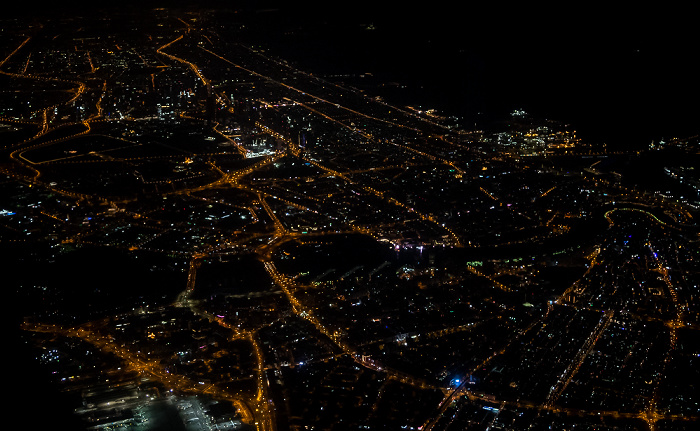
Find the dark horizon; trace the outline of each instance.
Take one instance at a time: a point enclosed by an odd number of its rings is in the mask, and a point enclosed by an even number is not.
[[[48,16],[99,13],[105,10],[148,10],[158,7],[179,8],[184,11],[213,10],[235,10],[262,28],[257,35],[282,48],[281,56],[298,57],[300,68],[321,69],[330,64],[337,69],[371,70],[387,81],[397,81],[415,88],[418,98],[436,104],[448,114],[464,116],[475,123],[484,116],[499,117],[514,109],[524,109],[535,115],[572,123],[588,140],[626,148],[643,148],[653,141],[700,134],[700,105],[692,102],[700,98],[700,86],[692,53],[697,52],[698,41],[682,11],[632,9],[624,10],[606,10],[569,6],[553,9],[542,7],[455,6],[447,2],[413,5],[374,4],[366,1],[345,3],[256,1],[250,0],[238,3],[219,0],[201,2],[184,1],[153,1],[140,2],[132,1],[96,9],[86,2],[70,2],[40,10]],[[294,36],[281,34],[280,29],[296,31]],[[370,24],[374,25],[372,33],[359,30]],[[313,39],[313,45],[303,45]]]
[[[550,16],[543,7],[539,15],[526,14],[524,9],[499,11],[489,7],[470,7],[424,10],[419,7],[351,10],[345,15],[301,14],[313,38],[329,32],[328,43],[341,48],[331,60],[373,67],[387,79],[424,87],[421,96],[442,105],[447,112],[468,117],[480,112],[499,116],[519,107],[539,116],[570,122],[591,140],[625,148],[647,146],[650,141],[698,134],[700,130],[696,120],[700,115],[700,106],[691,102],[700,98],[700,89],[692,56],[699,44],[678,16],[671,22],[661,11],[613,14],[599,16],[592,10],[576,10],[573,6]],[[338,28],[350,32],[355,25],[374,24],[373,35],[365,38],[365,44],[357,46],[357,32],[345,35]],[[347,52],[351,53],[351,60],[343,59]]]

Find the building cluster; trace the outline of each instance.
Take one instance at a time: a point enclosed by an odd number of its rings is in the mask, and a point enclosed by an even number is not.
[[[93,20],[60,19],[28,38],[16,23],[4,27],[15,36],[2,41],[1,83],[14,91],[0,92],[0,140],[4,152],[0,180],[0,254],[10,272],[23,332],[44,375],[66,392],[79,419],[91,429],[161,429],[167,421],[189,430],[502,429],[686,430],[698,421],[700,293],[694,153],[686,146],[615,155],[583,142],[568,125],[533,119],[521,110],[487,130],[459,130],[453,118],[431,109],[397,106],[343,82],[303,71],[242,39],[250,35],[233,14],[180,14],[159,8],[146,17],[122,13]]]

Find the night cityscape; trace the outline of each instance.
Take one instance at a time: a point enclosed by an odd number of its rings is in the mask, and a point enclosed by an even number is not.
[[[451,11],[381,9],[381,13],[349,6],[332,16],[314,6],[264,6],[249,0],[242,5],[169,7],[133,2],[101,11],[48,5],[41,15],[28,5],[0,19],[0,245],[11,318],[7,396],[12,400],[6,419],[21,429],[160,431],[446,430],[691,431],[700,425],[700,116],[698,72],[679,61],[698,52],[698,37],[687,39],[677,21],[635,39],[639,18],[631,14],[622,38],[611,38],[603,25],[588,33],[570,20],[526,19],[516,12],[492,21]],[[577,37],[552,36],[567,29]]]

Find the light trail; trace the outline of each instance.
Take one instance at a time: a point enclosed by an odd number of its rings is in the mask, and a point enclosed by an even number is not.
[[[346,111],[359,116],[398,127],[410,129],[415,131],[415,129],[402,124],[393,122],[366,114],[338,104],[323,98],[314,95],[280,81],[274,79],[266,75],[262,74],[233,62],[222,56],[208,49],[198,45],[199,48],[229,64],[250,74],[303,95],[310,97],[317,101],[341,108]]]
[[[27,37],[18,47],[9,54],[1,61],[0,62],[0,68],[4,66],[6,62],[20,50],[25,45],[31,40],[31,37]],[[6,73],[1,71],[0,71],[0,73]]]
[[[450,236],[456,246],[461,247],[462,243],[459,237],[450,229],[443,224],[438,222],[435,216],[428,214],[424,214],[405,204],[393,198],[386,198],[384,194],[369,186],[359,184],[351,179],[345,174],[336,170],[329,168],[315,160],[302,154],[299,150],[295,149],[291,151],[298,157],[316,167],[326,172],[347,182],[363,189],[363,190],[392,204],[418,216],[422,220],[430,222],[434,224],[440,229],[446,231]],[[259,123],[255,123],[267,133],[278,138],[292,147],[296,146],[292,141],[283,137],[282,135]]]
[[[410,375],[401,371],[379,365],[376,361],[368,359],[366,356],[359,352],[344,341],[342,331],[328,329],[316,316],[312,309],[305,306],[294,294],[295,290],[303,289],[292,279],[279,272],[273,262],[265,261],[264,266],[274,283],[280,287],[285,294],[290,303],[295,314],[313,324],[319,332],[327,337],[343,352],[354,359],[358,363],[373,370],[386,373],[388,377],[409,385],[424,389],[429,388],[436,389],[440,389],[424,380]]]
[[[611,322],[614,312],[609,309],[601,318],[596,326],[591,332],[579,350],[569,364],[564,372],[552,387],[544,403],[544,407],[552,408],[561,395],[567,387],[580,367],[588,356],[603,332],[605,331]]]
[[[180,36],[168,43],[162,46],[156,50],[156,52],[175,61],[179,62],[188,66],[195,74],[206,87],[211,84],[202,74],[199,68],[194,64],[188,61],[170,54],[163,52],[164,49],[166,49],[175,43],[183,39],[185,35],[180,35]]]

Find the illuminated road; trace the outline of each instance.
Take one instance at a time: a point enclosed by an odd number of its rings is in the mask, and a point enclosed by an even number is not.
[[[90,343],[104,352],[113,354],[122,360],[129,370],[142,374],[146,374],[160,382],[165,386],[186,393],[205,394],[220,399],[232,402],[241,414],[244,422],[252,424],[258,420],[249,405],[250,400],[240,394],[232,394],[219,388],[213,384],[204,384],[190,379],[186,376],[171,373],[163,368],[159,361],[149,359],[137,352],[133,352],[123,345],[116,344],[111,336],[105,336],[99,332],[103,323],[95,322],[75,328],[63,328],[53,325],[25,325],[24,330],[57,334],[64,336],[79,338]],[[261,431],[272,430],[262,426]]]
[[[586,257],[584,251],[574,257],[582,261],[578,279],[553,288],[537,307],[519,308],[522,301],[513,299],[515,306],[497,298],[520,298],[536,283],[505,281],[503,275],[518,277],[515,265],[508,272],[489,272],[489,264],[460,261],[455,266],[465,280],[477,275],[491,296],[485,307],[498,306],[512,315],[475,314],[481,321],[462,320],[416,332],[421,337],[439,338],[492,323],[509,325],[510,334],[475,356],[468,365],[467,378],[519,348],[532,330],[550,323],[545,320],[555,314],[551,310],[595,311],[599,313],[560,364],[562,371],[551,379],[553,384],[540,403],[500,398],[497,394],[471,389],[466,378],[456,387],[447,388],[385,364],[350,343],[342,325],[335,326],[323,317],[328,310],[320,311],[303,300],[310,287],[297,282],[297,275],[280,273],[274,263],[281,247],[295,241],[356,232],[396,246],[397,254],[404,234],[417,225],[438,239],[423,243],[445,247],[477,247],[453,215],[426,199],[417,205],[417,197],[453,187],[460,192],[473,187],[472,201],[549,233],[497,244],[493,247],[525,243],[569,232],[568,218],[584,219],[576,211],[559,208],[548,200],[564,200],[569,191],[559,182],[560,172],[542,166],[542,172],[551,174],[518,209],[508,202],[521,190],[481,179],[479,168],[490,173],[495,166],[505,166],[501,173],[523,172],[529,162],[507,152],[486,156],[464,143],[450,142],[452,134],[435,119],[379,102],[388,111],[402,114],[382,116],[383,110],[366,108],[361,102],[377,102],[363,96],[349,101],[320,87],[304,91],[304,81],[294,81],[298,75],[314,81],[319,78],[291,68],[257,51],[253,51],[270,62],[276,62],[283,72],[240,65],[217,52],[213,35],[199,34],[196,26],[179,19],[186,27],[157,38],[158,42],[142,55],[135,51],[139,66],[155,67],[145,75],[146,86],[156,87],[156,76],[162,68],[188,77],[188,85],[206,89],[208,100],[214,99],[225,117],[221,124],[205,117],[201,94],[193,97],[196,101],[173,113],[168,123],[151,112],[139,118],[130,117],[132,109],[125,101],[119,120],[113,120],[108,112],[116,105],[112,81],[98,77],[98,51],[84,51],[86,82],[32,74],[30,58],[12,67],[21,73],[0,72],[11,80],[35,80],[37,87],[60,83],[60,103],[34,108],[23,118],[0,118],[0,121],[23,126],[34,135],[5,148],[9,161],[1,172],[42,191],[56,193],[73,199],[77,205],[89,201],[110,217],[108,221],[126,225],[138,219],[147,233],[127,245],[119,245],[132,251],[155,251],[167,256],[177,256],[186,267],[184,286],[172,305],[185,308],[208,322],[217,322],[231,339],[249,342],[255,357],[249,376],[255,379],[255,393],[236,393],[225,389],[223,383],[203,383],[168,370],[160,362],[115,341],[106,322],[94,322],[72,328],[27,324],[24,328],[88,341],[102,352],[112,353],[125,363],[127,369],[155,378],[166,386],[186,393],[204,394],[233,403],[246,421],[260,431],[275,431],[282,411],[276,409],[266,371],[278,366],[267,364],[262,335],[268,321],[243,330],[222,316],[204,308],[209,304],[193,300],[199,270],[206,259],[225,258],[241,251],[259,258],[267,275],[262,275],[271,292],[281,298],[284,311],[273,318],[276,323],[286,322],[289,304],[294,315],[312,324],[332,354],[327,357],[351,357],[358,365],[413,388],[443,392],[440,401],[420,429],[433,431],[449,409],[467,401],[570,415],[642,419],[652,431],[661,419],[694,420],[698,417],[663,414],[658,406],[664,402],[660,388],[681,343],[682,327],[697,331],[684,287],[664,254],[664,241],[648,240],[642,252],[652,256],[645,261],[645,274],[658,281],[658,295],[670,312],[645,315],[645,310],[608,309],[604,301],[586,304],[576,301],[593,289],[591,285],[597,272],[610,270],[605,252],[598,243]],[[131,162],[178,161],[185,157],[178,155],[139,156],[110,150],[125,150],[148,142],[119,137],[134,136],[134,121],[144,121],[144,128],[174,124],[207,130],[207,141],[215,141],[202,148],[193,146],[181,151],[187,155],[187,170],[195,158],[201,171],[147,181],[140,177],[143,185],[167,184],[207,176],[206,184],[194,181],[162,193],[145,190],[158,198],[194,202],[192,214],[199,208],[221,206],[221,213],[240,213],[240,220],[228,225],[217,220],[205,227],[210,240],[182,245],[160,241],[166,234],[184,234],[198,218],[173,222],[158,219],[154,210],[124,210],[137,205],[136,197],[113,202],[99,195],[70,191],[70,187],[46,181],[52,168],[82,168],[83,163],[97,164],[95,171],[104,166],[131,165]],[[602,336],[621,316],[668,327],[669,337],[664,336],[664,355],[648,383],[652,395],[644,399],[644,408],[636,412],[565,408],[560,405],[583,372],[578,372],[591,357]],[[588,165],[587,174],[582,174],[580,187],[589,187],[607,198],[599,198],[611,230],[624,227],[623,217],[644,215],[640,218],[663,233],[687,233],[697,239],[692,227],[692,213],[669,199],[647,196],[596,176],[599,161]],[[220,59],[253,87],[262,81],[269,96],[253,92],[249,101],[256,113],[245,119],[247,130],[239,135],[225,133],[243,116],[234,111],[234,94],[216,93],[219,76],[210,66]],[[293,137],[300,118],[328,128],[327,139],[316,148],[303,146]],[[107,136],[118,141],[116,147],[99,151],[63,151],[66,142],[87,136]],[[398,178],[410,176],[422,166],[429,176],[434,169],[436,182],[416,193],[403,190]],[[60,240],[59,245],[106,245],[97,238],[100,227],[80,228]],[[278,179],[273,175],[265,176],[286,162],[304,163],[299,177]],[[71,227],[58,209],[40,207],[33,213],[55,225]],[[263,152],[248,151],[238,140],[244,133],[268,146]],[[330,221],[317,231],[308,232],[299,213]],[[32,39],[26,39],[0,63],[0,69],[10,62]],[[100,127],[114,124],[117,136],[99,135]],[[82,116],[62,115],[77,104],[86,111]],[[160,60],[168,66],[149,65],[150,59]],[[289,78],[273,78],[276,72],[290,73]],[[218,151],[217,144],[236,151]],[[56,143],[55,152],[43,151]],[[491,213],[478,220],[490,220]],[[131,169],[124,170],[125,175],[132,175]]]
[[[612,320],[614,313],[613,311],[607,311],[600,320],[589,336],[558,380],[552,387],[543,406],[551,408],[555,404],[559,397],[564,391],[582,364],[594,347],[603,332],[605,331]]]
[[[386,373],[388,377],[408,385],[414,386],[423,389],[443,389],[421,379],[404,372],[388,367],[383,366],[376,361],[357,351],[345,341],[342,331],[330,329],[321,323],[311,308],[307,307],[295,296],[294,292],[302,288],[293,280],[278,271],[272,262],[264,262],[265,269],[276,284],[280,287],[287,297],[293,308],[293,311],[300,317],[305,319],[314,325],[318,331],[330,339],[340,350],[360,364],[368,368],[381,372]]]

